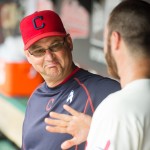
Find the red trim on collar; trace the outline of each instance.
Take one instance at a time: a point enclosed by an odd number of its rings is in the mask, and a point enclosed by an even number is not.
[[[71,73],[71,74],[62,81],[59,85],[66,83],[78,70],[80,70],[79,66],[78,68],[77,66]],[[58,86],[58,85],[57,84],[57,86]]]

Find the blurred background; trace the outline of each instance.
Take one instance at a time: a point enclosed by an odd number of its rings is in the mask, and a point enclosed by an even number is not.
[[[106,68],[106,65],[103,53],[103,34],[104,26],[107,20],[109,14],[113,7],[117,5],[121,0],[55,0],[0,0],[0,150],[20,150],[22,137],[21,139],[22,126],[24,115],[25,110],[28,98],[37,85],[41,83],[43,80],[41,77],[32,67],[27,61],[24,55],[22,39],[21,38],[19,28],[19,23],[22,18],[23,17],[35,11],[40,10],[48,9],[56,11],[61,17],[66,29],[73,39],[74,47],[73,53],[74,61],[79,67],[83,67],[91,72],[99,74],[103,76],[108,76]]]

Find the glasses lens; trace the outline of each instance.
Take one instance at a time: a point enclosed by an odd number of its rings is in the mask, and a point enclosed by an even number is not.
[[[50,52],[55,52],[60,51],[64,46],[66,36],[64,39],[64,40],[57,43],[53,44],[47,49],[40,49],[31,51],[29,49],[29,53],[32,55],[36,57],[40,57],[45,55],[46,51],[47,50],[52,51]]]
[[[42,49],[38,50],[36,50],[29,53],[34,56],[39,57],[44,55],[46,50]]]
[[[63,48],[64,44],[63,43],[65,42],[61,42],[57,43],[49,47],[49,50],[53,51],[51,52],[56,52],[62,49],[60,48]]]

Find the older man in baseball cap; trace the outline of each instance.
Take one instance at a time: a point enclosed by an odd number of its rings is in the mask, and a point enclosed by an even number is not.
[[[60,18],[55,12],[48,10],[44,10],[42,11],[38,11],[26,17],[21,21],[20,26],[21,34],[24,42],[24,46],[25,54],[29,62],[34,67],[37,72],[39,72],[45,81],[35,90],[29,99],[26,111],[25,118],[23,126],[23,133],[22,150],[60,150],[62,142],[71,138],[72,136],[68,134],[53,133],[46,130],[46,124],[44,121],[45,118],[49,117],[49,113],[52,111],[58,112],[64,114],[68,113],[63,109],[63,104],[68,104],[78,111],[83,112],[91,116],[99,103],[108,95],[116,90],[120,89],[120,85],[116,81],[93,74],[85,70],[80,68],[75,65],[72,59],[72,53],[73,47],[72,40],[70,36],[66,31]],[[74,146],[69,150],[84,150],[86,142],[84,142],[76,146]],[[62,127],[64,127],[68,124],[62,122]],[[54,119],[55,123],[58,121]]]

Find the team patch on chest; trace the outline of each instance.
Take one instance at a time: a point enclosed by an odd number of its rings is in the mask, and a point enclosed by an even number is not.
[[[68,96],[67,101],[66,99],[66,103],[71,103],[73,100],[74,95],[74,91],[72,90]]]
[[[52,107],[54,102],[54,98],[51,98],[48,102],[46,106],[46,111],[50,111],[50,110]]]

